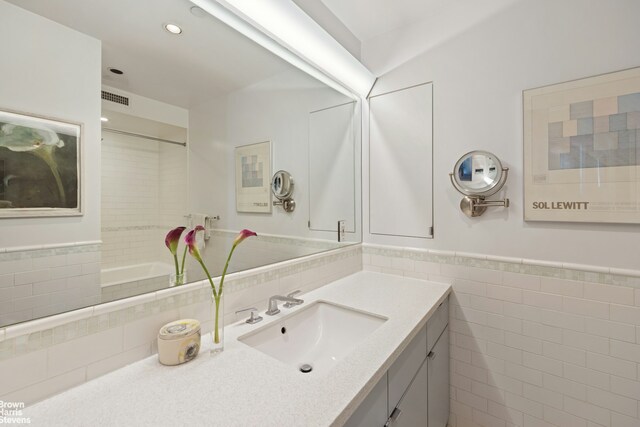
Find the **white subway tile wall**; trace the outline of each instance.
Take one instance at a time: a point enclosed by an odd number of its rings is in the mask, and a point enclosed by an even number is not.
[[[540,263],[474,258],[399,248],[363,246],[363,269],[452,283],[450,319],[451,365],[451,427],[550,426],[563,427],[640,427],[640,279],[634,271],[634,277],[606,273],[607,269],[597,269],[572,265],[570,269]]]
[[[75,309],[99,303],[101,294],[99,277],[100,263],[100,244],[95,241],[55,246],[26,248],[10,248],[0,252],[0,325],[8,325]]]
[[[102,144],[101,220],[102,230],[102,268],[109,268],[163,260],[171,262],[167,257],[163,244],[164,236],[168,230],[179,225],[188,225],[186,218],[186,208],[187,153],[184,147],[178,146],[132,137],[110,134],[106,134]]]
[[[6,328],[0,330],[0,400],[33,403],[155,353],[157,332],[164,323],[181,318],[196,318],[202,322],[204,332],[210,330],[212,323],[209,284],[200,282],[96,306]],[[265,311],[269,295],[284,294],[299,289],[304,293],[362,269],[362,250],[358,244],[336,250],[230,275],[225,280],[224,320],[227,324],[243,319],[234,312],[250,305]]]

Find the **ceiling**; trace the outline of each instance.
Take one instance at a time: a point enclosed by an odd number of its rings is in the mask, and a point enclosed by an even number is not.
[[[365,41],[377,36],[424,19],[430,15],[436,13],[447,4],[447,0],[325,0],[321,0],[346,27],[361,41]]]
[[[108,85],[140,95],[186,108],[200,104],[214,97],[252,84],[293,68],[279,58],[207,14],[194,15],[190,10],[193,5],[187,0],[7,0],[14,4],[96,38],[102,40],[103,82]],[[170,35],[162,26],[169,21],[183,27],[183,35]],[[119,77],[108,71],[109,66],[123,70],[125,74]]]

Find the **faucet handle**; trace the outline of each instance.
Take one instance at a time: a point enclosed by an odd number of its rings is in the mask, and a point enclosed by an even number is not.
[[[256,307],[249,307],[237,311],[234,313],[238,314],[246,311],[250,311],[251,312],[250,317],[245,322],[248,324],[254,324],[259,322],[264,319],[260,316],[256,314],[258,310]]]
[[[285,308],[291,308],[302,303],[304,301],[300,300],[302,302],[296,303],[287,302],[282,306]],[[293,298],[293,297],[301,292],[300,290],[296,290],[292,292],[288,294],[287,293],[287,297]]]

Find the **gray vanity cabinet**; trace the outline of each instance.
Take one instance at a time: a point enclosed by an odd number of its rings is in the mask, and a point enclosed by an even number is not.
[[[428,427],[428,408],[427,404],[428,390],[428,365],[427,360],[423,360],[423,363],[397,406],[397,416],[391,416],[387,424],[388,427]]]
[[[448,327],[446,327],[431,350],[427,358],[428,384],[428,427],[446,427],[450,412],[449,381],[449,332]]]
[[[384,426],[388,418],[387,409],[387,374],[385,373],[378,383],[352,415],[346,423],[344,427],[363,427]]]
[[[445,300],[438,308],[424,327],[408,345],[347,422],[345,427],[446,427],[449,415],[449,347],[448,324],[448,300]]]
[[[389,416],[404,395],[427,355],[427,342],[426,325],[398,357],[388,371],[388,398],[389,396],[388,408]]]

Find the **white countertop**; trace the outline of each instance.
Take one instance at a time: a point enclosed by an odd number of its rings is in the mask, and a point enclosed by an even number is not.
[[[450,292],[450,285],[370,272],[359,272],[303,295],[304,304],[271,317],[263,316],[265,320],[253,326],[241,322],[225,327],[225,352],[215,356],[209,354],[210,335],[203,336],[203,347],[198,357],[189,363],[174,367],[160,365],[155,355],[64,392],[26,409],[23,414],[31,419],[31,425],[62,426],[175,426],[184,425],[201,426],[326,426],[343,424]],[[316,300],[329,301],[387,317],[387,321],[361,342],[327,373],[305,374],[238,341],[236,337],[275,321]]]

